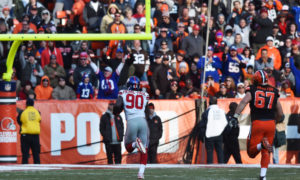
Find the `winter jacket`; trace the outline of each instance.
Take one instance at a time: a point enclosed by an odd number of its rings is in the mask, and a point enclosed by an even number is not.
[[[50,82],[50,84],[53,88],[57,86],[58,84],[58,77],[66,77],[66,74],[64,68],[62,67],[57,63],[56,62],[56,66],[55,68],[53,67],[49,64],[44,67],[44,71],[45,75],[47,75],[50,79],[51,84]],[[55,77],[54,72],[58,73],[57,74]]]
[[[162,137],[163,130],[162,125],[161,118],[154,112],[153,116],[149,116],[147,119],[149,129],[150,133],[150,138],[149,136],[150,141],[149,143],[150,145],[156,143],[158,143],[160,138]]]
[[[94,9],[91,4],[93,2],[90,2],[86,4],[83,11],[83,18],[85,22],[87,25],[87,29],[91,32],[99,32],[99,27],[101,23],[101,21],[104,15],[105,15],[105,11],[103,6],[102,3],[99,2],[97,13]]]
[[[267,36],[271,36],[272,34],[273,23],[272,22],[269,18],[262,19],[261,17],[255,17],[254,20],[255,23],[253,23],[254,25],[255,26],[251,29],[255,28],[256,32],[257,30],[256,35],[254,39],[254,43],[257,43],[262,44],[266,42],[266,40]]]
[[[177,79],[176,72],[176,70],[169,67],[170,66],[165,66],[164,64],[160,64],[155,70],[152,77],[152,83],[154,90],[159,89],[161,95],[165,96],[166,94],[170,89],[170,81],[167,76],[169,74],[174,78],[172,79]]]
[[[85,74],[89,74],[90,79],[90,83],[91,82],[93,86],[96,86],[97,81],[97,77],[93,69],[90,65],[88,65],[84,67],[79,65],[79,66],[76,67],[74,71],[73,77],[74,81],[76,87],[78,87],[78,85],[82,80],[83,75]]]
[[[111,121],[112,113],[108,111],[106,111],[102,116],[100,120],[100,125],[99,129],[101,134],[103,137],[103,141],[106,143],[111,143],[112,141],[112,134]],[[118,141],[121,142],[123,141],[124,131],[124,126],[122,118],[120,115],[114,115],[115,127],[116,127],[117,137]]]
[[[63,58],[60,50],[59,49],[59,48],[54,47],[53,51],[51,52],[52,51],[48,48],[46,48],[42,51],[41,58],[41,65],[44,69],[44,66],[48,65],[50,62],[50,57],[53,53],[56,56],[57,62],[60,66],[64,67],[63,60]]]
[[[196,53],[200,58],[203,54],[204,44],[204,40],[200,35],[196,36],[192,33],[190,35],[184,38],[181,46],[182,47],[180,48],[186,52],[186,58],[192,58]]]
[[[259,59],[261,56],[261,50],[263,49],[267,49],[268,51],[268,57],[272,58],[273,60],[274,65],[274,69],[279,70],[281,69],[282,62],[281,60],[281,56],[279,51],[275,46],[271,47],[267,46],[269,45],[264,45],[264,46],[260,48],[257,54],[256,59]]]
[[[43,76],[41,79],[41,84],[36,87],[35,89],[36,99],[39,100],[47,100],[52,98],[52,93],[53,89],[50,85],[50,81],[48,77],[47,76]],[[47,87],[44,87],[43,84],[43,80],[47,78],[49,83]]]
[[[76,95],[73,89],[70,87],[66,85],[63,87],[62,88],[59,84],[56,88],[55,87],[52,93],[52,98],[58,100],[71,100],[76,99]]]
[[[117,5],[112,3],[113,4],[110,4],[107,10],[107,13],[106,14],[102,19],[100,27],[99,25],[101,33],[107,33],[108,25],[114,21],[114,17],[110,14],[110,10],[113,6],[117,11],[118,12],[120,12],[119,7],[118,9]],[[122,21],[124,18],[121,14],[120,20]]]

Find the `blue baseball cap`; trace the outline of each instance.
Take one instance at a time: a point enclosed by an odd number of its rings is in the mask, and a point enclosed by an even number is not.
[[[124,52],[122,48],[118,48],[116,52],[119,53],[123,53]]]
[[[237,47],[233,45],[230,47],[230,51],[235,50],[233,51],[237,51]]]

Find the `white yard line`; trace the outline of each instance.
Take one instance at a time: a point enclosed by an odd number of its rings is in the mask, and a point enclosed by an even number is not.
[[[19,171],[40,170],[49,170],[82,169],[136,169],[140,166],[137,164],[132,164],[110,165],[86,165],[64,164],[45,164],[35,165],[31,164],[29,165],[0,165],[0,172],[3,171]],[[195,165],[181,164],[149,164],[148,163],[147,168],[260,168],[260,164],[231,164],[233,165],[225,164],[215,164],[211,165],[199,164]],[[271,164],[270,163],[269,168],[300,168],[300,164],[294,165],[275,165]]]

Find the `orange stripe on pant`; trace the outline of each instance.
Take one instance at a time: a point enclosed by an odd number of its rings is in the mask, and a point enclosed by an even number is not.
[[[260,144],[262,140],[263,137],[267,137],[268,140],[270,144],[273,144],[273,140],[275,135],[275,122],[274,120],[264,121],[258,120],[254,120],[251,125],[251,128],[250,133],[247,139],[247,152],[250,158],[255,158],[258,153],[260,152],[257,148],[257,144]],[[261,158],[261,167],[263,168],[267,168],[270,161],[270,154],[266,149],[262,149],[261,152],[262,157]]]

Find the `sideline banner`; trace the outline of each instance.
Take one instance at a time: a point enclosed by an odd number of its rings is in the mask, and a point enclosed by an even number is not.
[[[102,140],[99,131],[100,116],[106,111],[109,102],[105,100],[85,100],[63,101],[51,100],[49,101],[36,101],[35,106],[42,114],[40,142],[41,142],[41,163],[56,163],[75,164],[79,163],[90,164],[107,164],[104,143],[96,143]],[[160,145],[158,149],[158,162],[166,164],[177,163],[182,163],[182,159],[188,138],[183,138],[177,141],[178,138],[188,136],[195,124],[196,114],[193,110],[195,107],[195,102],[192,98],[187,100],[151,100],[155,105],[155,111],[161,118],[163,122],[163,136],[160,140]],[[299,110],[300,102],[300,98],[280,99],[285,114],[285,118],[287,142],[285,146],[280,147],[279,152],[280,164],[291,163],[299,163],[300,141],[300,114]],[[246,152],[246,139],[250,129],[249,107],[247,106],[243,112],[239,120],[240,126],[240,133],[239,138],[242,160],[243,163],[250,164],[259,164],[260,160],[259,154],[255,159],[249,158]],[[135,153],[128,155],[124,147],[124,143],[122,143],[122,163],[139,163],[139,156]],[[219,106],[227,113],[230,102],[235,102],[239,103],[240,99],[220,99],[218,102]],[[20,142],[18,137],[18,143],[17,147],[18,163],[22,162],[21,161]],[[198,151],[202,163],[205,163],[205,151]],[[18,101],[17,108],[25,109],[25,101]],[[124,113],[122,113],[124,124],[126,129]],[[228,163],[235,163],[232,157]],[[84,145],[92,143],[87,146]]]
[[[107,109],[109,101],[103,100],[81,100],[65,101],[51,100],[49,101],[36,101],[35,106],[41,113],[42,118],[40,139],[41,149],[41,163],[54,163],[75,164],[79,163],[100,164],[107,164],[106,157],[105,148],[103,143],[98,143],[101,139],[99,129],[100,118]],[[149,101],[154,103],[156,112],[161,118],[163,122],[169,119],[174,118],[163,124],[163,136],[160,140],[160,145],[174,140],[174,142],[163,145],[159,147],[158,152],[165,155],[158,160],[162,163],[180,163],[185,149],[185,141],[176,141],[178,138],[189,134],[195,123],[195,110],[180,117],[177,116],[195,108],[194,100],[184,100],[180,101],[172,100],[157,100],[155,101]],[[128,156],[122,142],[122,152],[123,154],[122,163],[131,163],[136,161],[139,157],[134,157],[137,153]],[[21,163],[20,141],[18,135],[18,163]],[[16,106],[21,109],[25,109],[25,101],[19,101]],[[126,129],[126,125],[124,113],[122,115],[124,123]],[[87,146],[84,144],[92,144]]]

